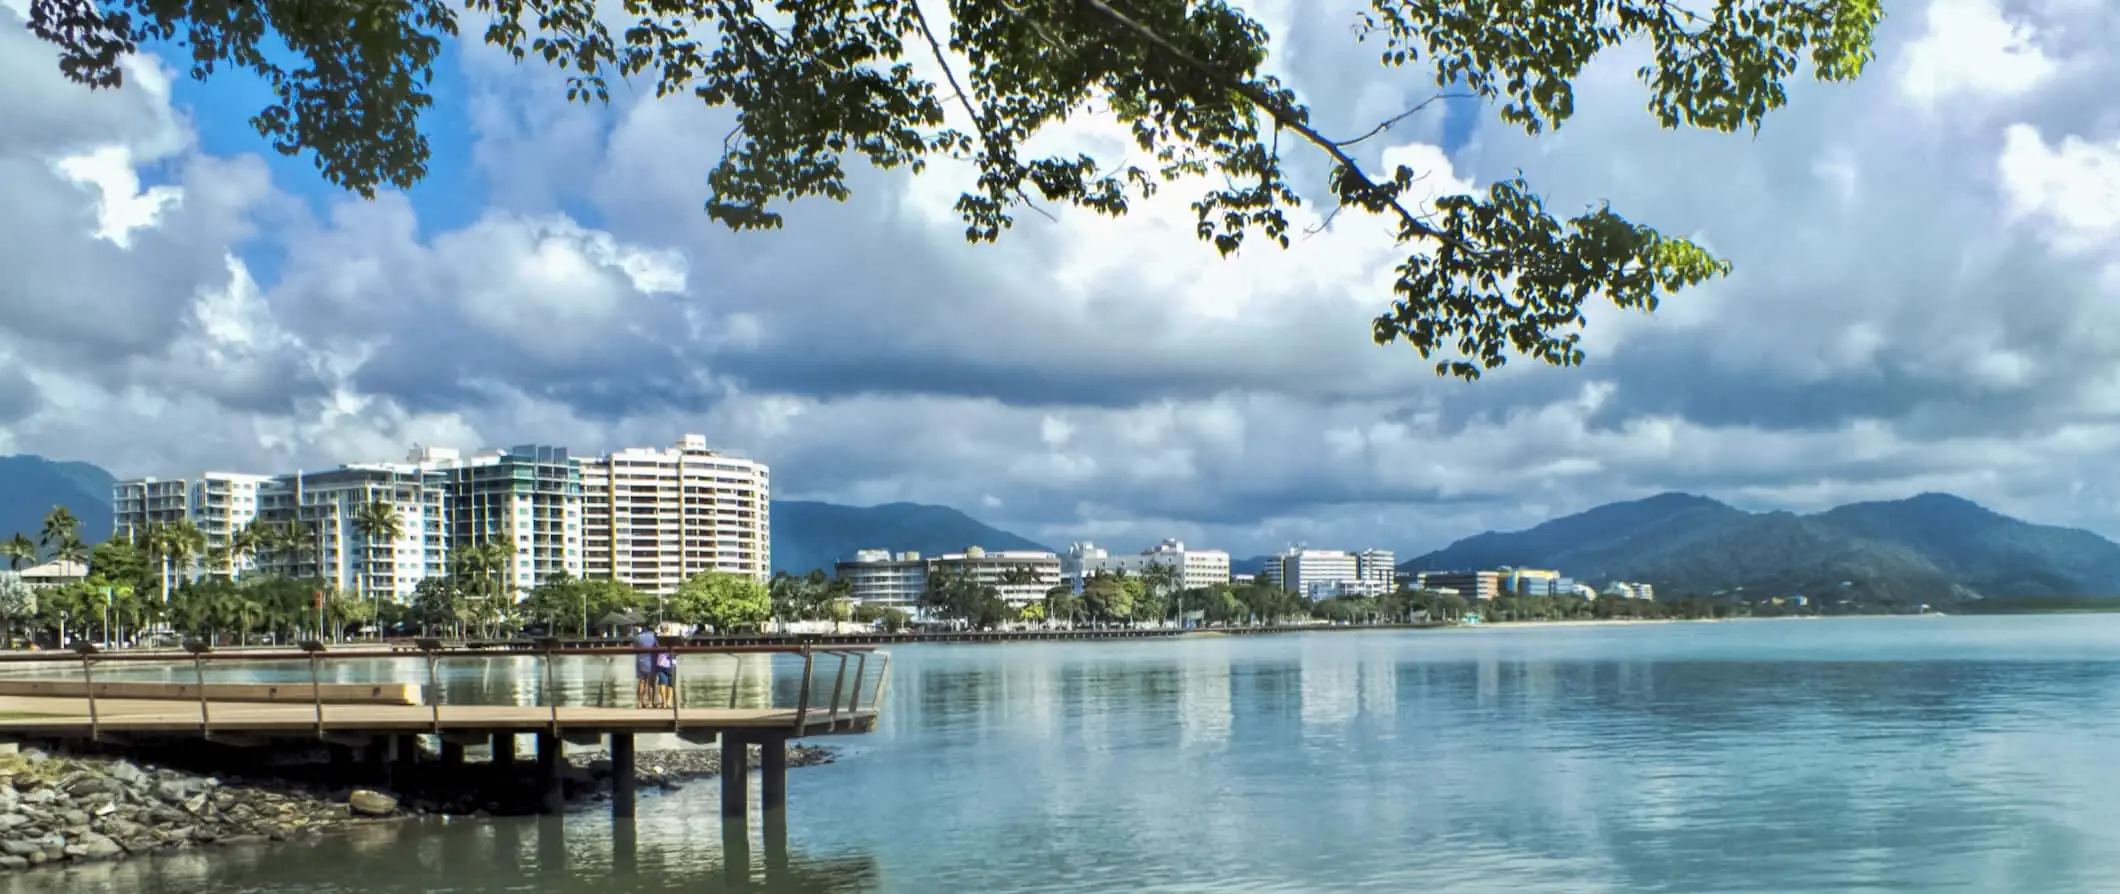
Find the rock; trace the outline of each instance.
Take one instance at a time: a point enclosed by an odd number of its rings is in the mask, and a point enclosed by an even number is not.
[[[106,770],[110,779],[122,785],[130,787],[139,786],[146,782],[149,778],[147,773],[134,764],[128,761],[121,760],[113,763]]]
[[[6,855],[0,857],[0,869],[9,870],[19,870],[28,868],[30,864],[28,859],[22,856]]]
[[[182,809],[193,816],[201,816],[206,814],[209,802],[208,797],[203,793],[184,799],[181,803]]]
[[[399,807],[397,800],[388,795],[365,789],[356,789],[349,793],[347,803],[350,810],[354,815],[376,817],[393,815]]]
[[[8,831],[27,824],[31,821],[30,817],[20,814],[5,814],[0,816],[0,832]]]
[[[66,793],[77,799],[93,795],[103,795],[114,794],[118,789],[118,784],[108,777],[94,776],[85,776],[65,786]]]
[[[163,801],[172,804],[182,804],[194,796],[192,788],[180,779],[168,779],[157,783],[155,787],[155,795]]]
[[[26,805],[49,805],[58,802],[63,796],[58,790],[48,787],[40,787],[21,794],[19,803]]]
[[[93,832],[85,832],[65,848],[66,855],[74,859],[84,861],[94,861],[111,859],[124,854],[124,849],[114,841],[107,837]]]
[[[35,749],[24,749],[20,751],[19,755],[26,763],[35,764],[41,763],[49,759],[49,756],[41,750]]]
[[[27,857],[37,852],[39,848],[36,842],[7,839],[0,839],[0,854],[16,857]]]
[[[87,812],[76,809],[70,809],[58,812],[57,817],[66,828],[83,828],[89,825],[91,818]]]
[[[19,806],[20,796],[11,784],[0,784],[0,813],[12,812]]]

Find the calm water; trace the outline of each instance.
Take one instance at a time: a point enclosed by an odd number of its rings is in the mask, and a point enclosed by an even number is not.
[[[1087,892],[1551,891],[1556,892],[2120,891],[2120,685],[2120,616],[1760,622],[1314,635],[1140,643],[899,647],[881,731],[845,744],[841,763],[790,773],[790,867],[769,877],[758,845],[748,883],[724,872],[714,785],[643,798],[638,823],[621,831],[593,808],[560,820],[427,823],[307,844],[208,853],[0,880],[0,892],[694,891]],[[453,670],[451,688],[523,685]],[[574,685],[577,698],[594,696],[595,680]]]

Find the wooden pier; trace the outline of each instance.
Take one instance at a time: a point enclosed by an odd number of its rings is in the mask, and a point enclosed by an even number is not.
[[[421,639],[414,654],[392,649],[334,649],[306,642],[300,651],[216,651],[194,642],[184,654],[105,652],[83,645],[71,653],[27,653],[0,657],[0,740],[125,741],[136,738],[194,738],[259,749],[295,742],[323,742],[344,753],[357,750],[379,769],[419,759],[418,736],[435,736],[443,764],[462,763],[466,746],[490,746],[495,763],[514,763],[517,735],[533,734],[543,810],[551,814],[564,810],[562,745],[606,743],[612,767],[613,817],[630,818],[635,810],[634,737],[644,733],[668,733],[695,744],[720,743],[723,817],[743,822],[748,815],[748,745],[761,746],[761,799],[770,827],[786,801],[786,744],[797,738],[866,733],[874,728],[888,679],[889,655],[870,646],[748,645],[570,648],[548,639],[527,650],[539,661],[543,704],[445,704],[441,665],[525,658],[523,651],[468,651]],[[732,684],[725,704],[688,703],[680,675],[669,707],[639,706],[628,691],[620,704],[562,705],[555,693],[556,665],[567,660],[624,659],[663,652],[677,656],[790,656],[802,659],[794,705],[742,705]],[[427,679],[325,683],[326,667],[359,660],[402,660],[424,658]],[[209,670],[274,665],[303,664],[307,680],[272,683],[209,681]],[[128,664],[191,671],[190,683],[96,679]]]

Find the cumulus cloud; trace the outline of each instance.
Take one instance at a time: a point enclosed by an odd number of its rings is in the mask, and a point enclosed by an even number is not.
[[[856,170],[854,202],[797,204],[781,232],[732,234],[699,208],[729,117],[689,102],[620,94],[611,108],[562,107],[557,76],[474,47],[461,54],[462,102],[436,110],[471,134],[464,165],[492,197],[483,209],[435,208],[404,194],[303,202],[255,156],[203,152],[159,62],[135,59],[127,89],[91,93],[58,77],[51,53],[0,12],[0,238],[0,446],[99,462],[124,475],[212,468],[287,469],[398,455],[413,442],[471,447],[541,441],[589,449],[665,442],[684,430],[775,464],[777,495],[866,503],[903,499],[953,504],[1050,543],[1089,538],[1129,546],[1174,535],[1248,554],[1291,542],[1424,549],[1461,535],[1677,487],[1760,507],[1813,508],[1948,489],[2033,518],[2118,532],[2104,469],[2120,435],[2120,326],[2111,319],[2120,182],[2120,109],[2103,89],[2120,70],[2120,13],[2099,2],[1939,0],[1893,11],[1874,71],[1854,86],[1800,84],[1758,137],[1658,130],[1625,52],[1587,72],[1567,126],[1534,140],[1463,104],[1439,105],[1376,140],[1366,161],[1413,166],[1434,195],[1475,188],[1520,169],[1561,210],[1600,202],[1723,252],[1738,272],[1648,315],[1593,308],[1581,370],[1512,366],[1474,386],[1436,379],[1418,356],[1366,343],[1400,249],[1374,218],[1299,214],[1297,247],[1221,259],[1194,237],[1189,188],[1174,185],[1124,219],[1026,214],[998,246],[965,246],[951,203],[970,175],[948,164],[920,179]],[[1355,2],[1248,4],[1277,36],[1275,66],[1319,106],[1317,120],[1352,134],[1433,94],[1423,77],[1382,69],[1350,40]],[[1121,133],[1088,114],[1048,138],[1123,156]]]

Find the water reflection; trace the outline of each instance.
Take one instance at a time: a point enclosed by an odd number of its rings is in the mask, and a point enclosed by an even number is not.
[[[768,859],[752,859],[747,841],[733,863],[723,858],[732,852],[681,834],[691,830],[664,822],[584,822],[582,817],[472,822],[424,822],[364,827],[308,842],[194,851],[131,861],[36,871],[0,878],[0,891],[8,894],[59,891],[107,894],[162,892],[302,891],[330,894],[345,892],[495,892],[532,890],[562,892],[660,891],[743,891],[758,894],[836,894],[877,889],[883,882],[873,857],[846,854],[815,858],[783,848],[767,848]]]
[[[159,892],[556,889],[1070,892],[1169,891],[2120,891],[2120,800],[2102,794],[2120,782],[2109,746],[2120,734],[2120,618],[1837,621],[1186,640],[1180,642],[899,648],[879,730],[843,740],[839,763],[792,771],[787,813],[750,819],[741,838],[720,823],[712,784],[643,799],[637,823],[615,827],[599,812],[548,822],[427,824],[368,841],[329,840],[212,861],[192,854],[139,867],[101,867],[90,890]],[[741,699],[792,696],[784,666],[763,675],[738,667],[687,684]],[[465,692],[519,692],[524,682],[505,666],[448,678]],[[588,700],[613,674],[582,667],[559,690]],[[0,883],[0,894],[54,889],[48,877]]]

